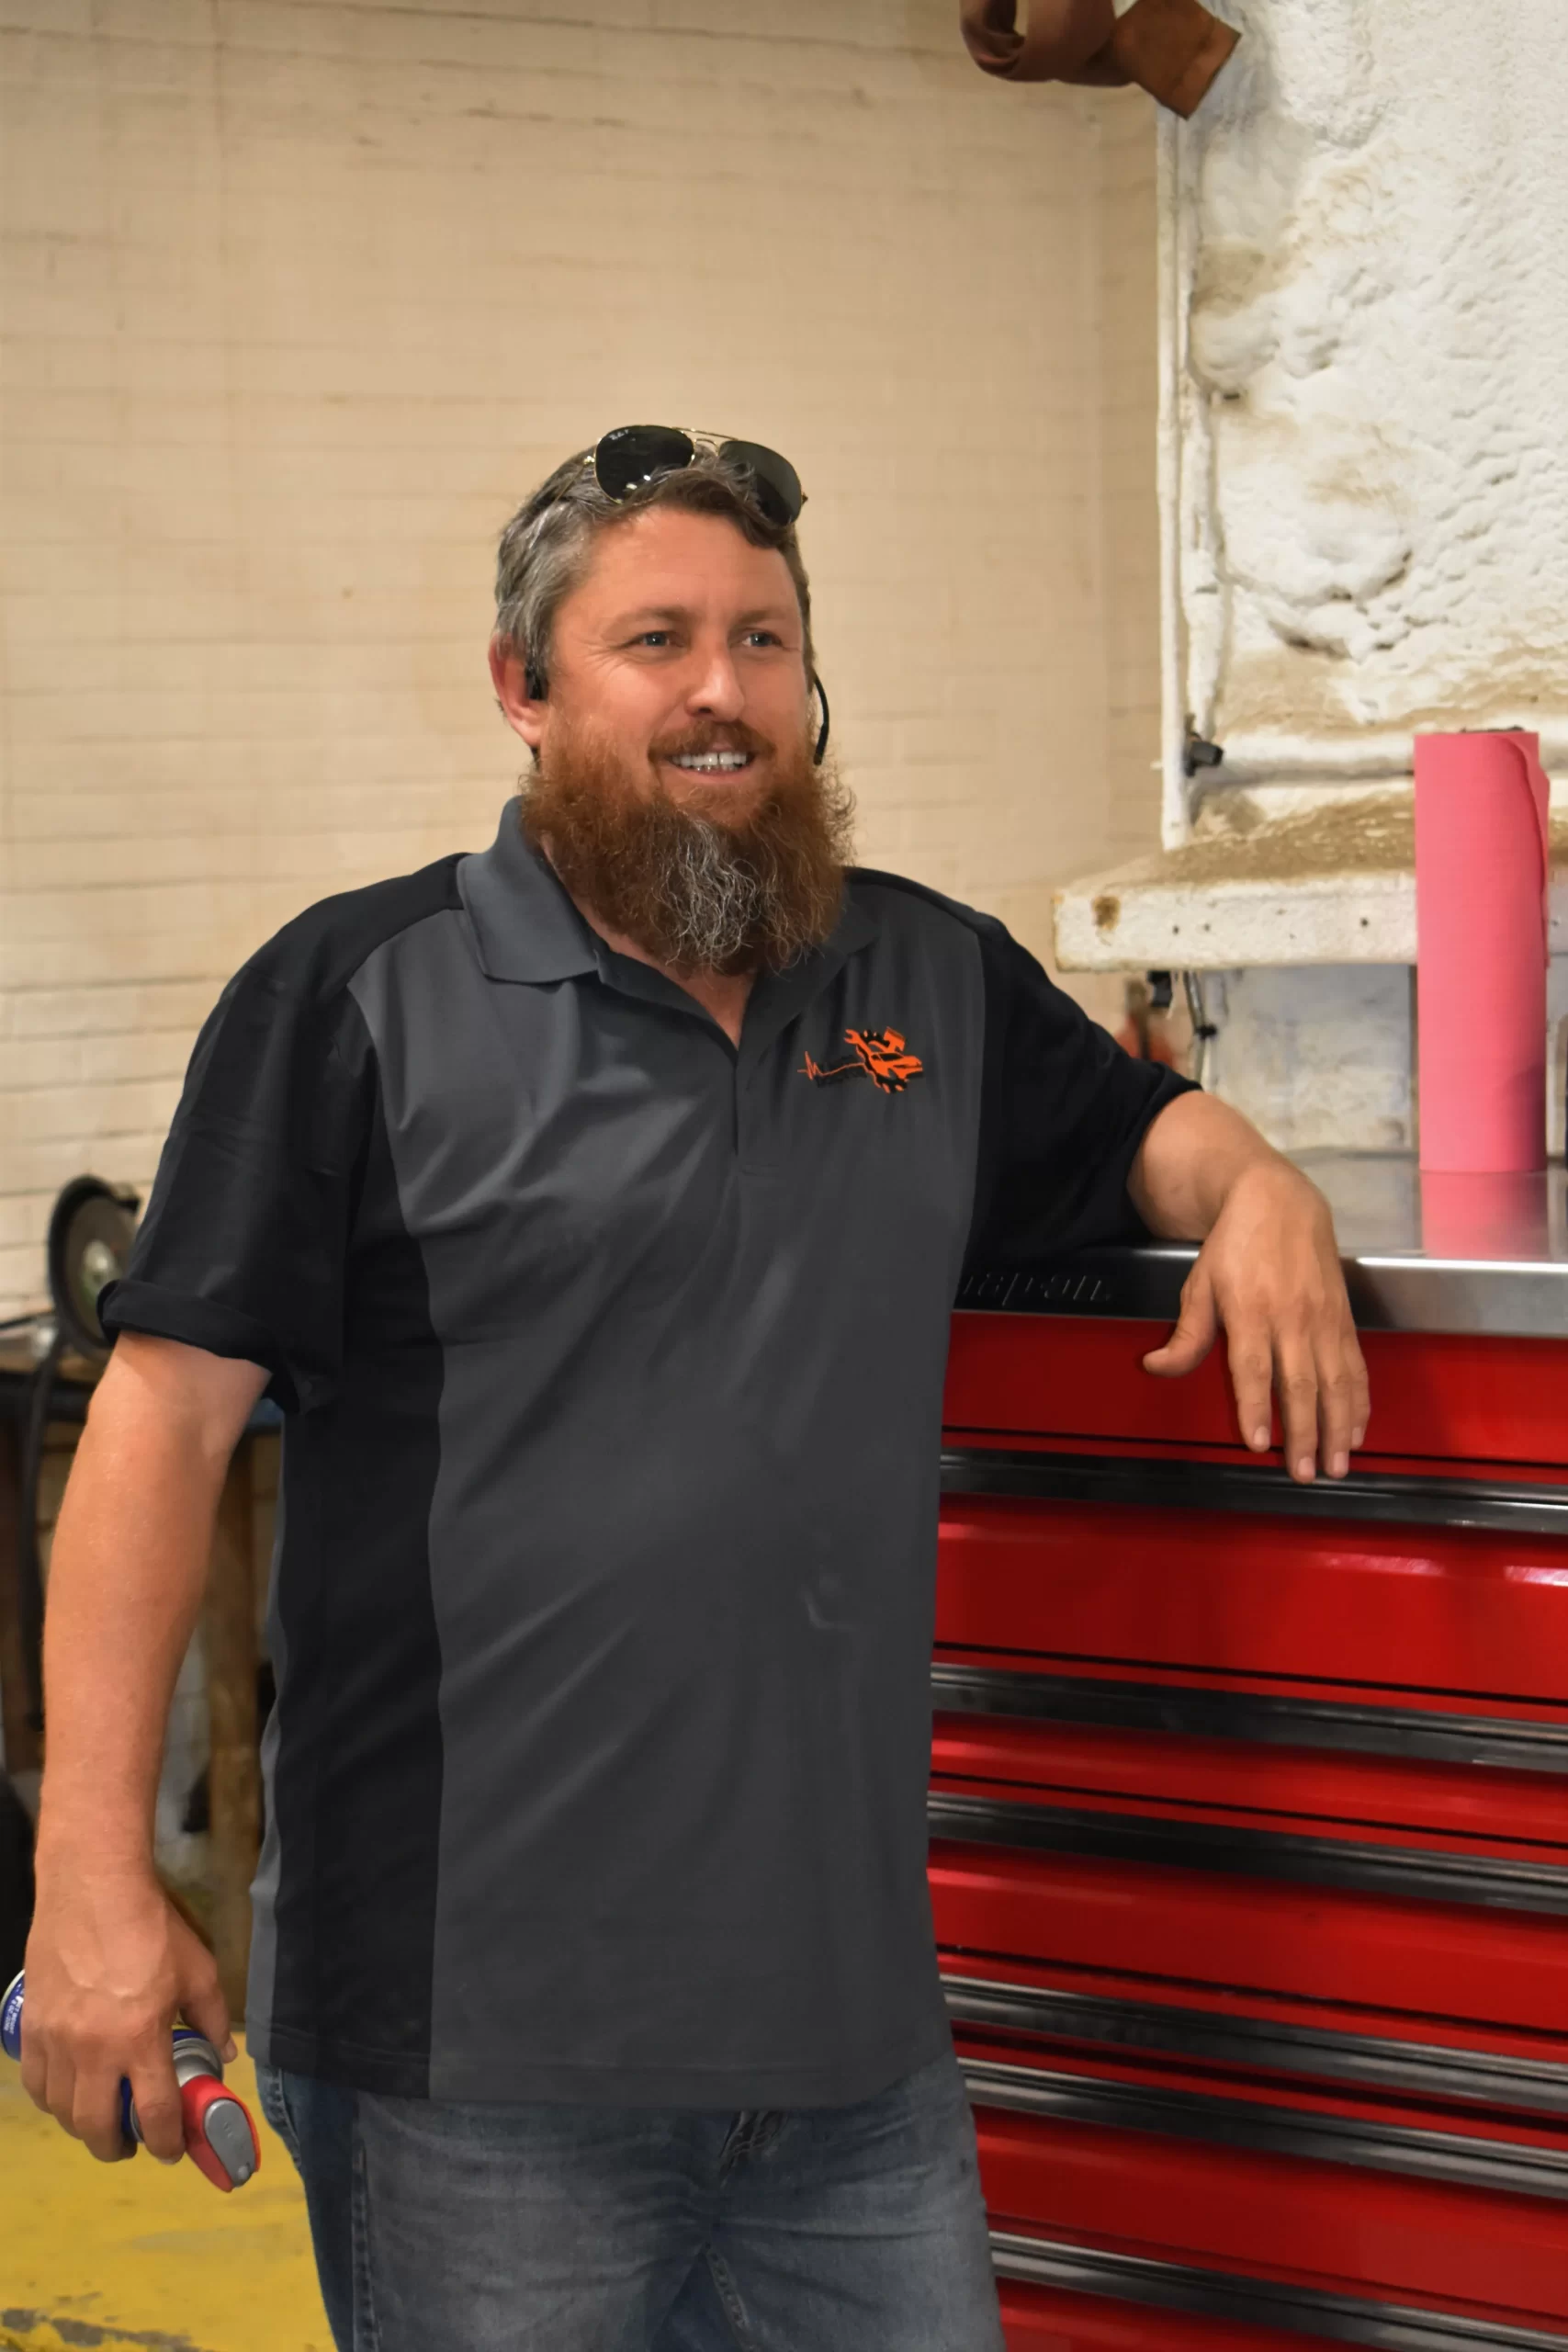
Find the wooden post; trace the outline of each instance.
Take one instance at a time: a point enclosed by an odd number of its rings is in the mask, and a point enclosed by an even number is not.
[[[20,1449],[17,1425],[9,1419],[0,1420],[0,1724],[3,1728],[6,1768],[11,1778],[36,1772],[41,1762],[41,1740],[28,1717],[29,1699],[22,1648],[20,1610]]]
[[[222,1987],[237,2029],[243,2016],[251,1930],[249,1890],[259,1851],[261,1798],[256,1716],[257,1657],[253,1531],[251,1439],[243,1437],[231,1462],[219,1508],[203,1622],[210,1742],[209,1792],[213,1943]]]

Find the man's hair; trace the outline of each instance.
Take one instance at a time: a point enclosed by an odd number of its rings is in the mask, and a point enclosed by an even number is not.
[[[621,502],[610,499],[597,483],[589,451],[581,451],[558,466],[519,508],[501,535],[497,561],[495,639],[524,660],[533,693],[548,692],[553,621],[560,605],[584,577],[599,534],[653,506],[669,506],[729,520],[751,544],[782,553],[794,582],[801,613],[804,657],[808,681],[814,672],[809,587],[793,524],[781,526],[767,518],[750,497],[746,475],[721,461],[716,452],[700,447],[687,469],[661,475]]]

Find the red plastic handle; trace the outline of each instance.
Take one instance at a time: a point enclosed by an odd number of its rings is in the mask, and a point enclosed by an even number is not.
[[[181,2094],[186,2150],[196,2165],[217,2188],[230,2194],[235,2184],[207,2135],[206,2120],[209,2108],[226,2101],[239,2110],[249,2131],[252,2148],[252,2174],[260,2166],[260,2149],[254,2120],[242,2101],[216,2076],[200,2075],[184,2084]]]

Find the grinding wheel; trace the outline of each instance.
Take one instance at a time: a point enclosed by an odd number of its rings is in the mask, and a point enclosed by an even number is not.
[[[97,1301],[106,1285],[122,1275],[134,1233],[138,1194],[127,1188],[116,1188],[90,1174],[72,1180],[59,1194],[51,1216],[47,1244],[48,1277],[58,1329],[70,1348],[90,1357],[102,1357],[110,1347],[98,1317]]]

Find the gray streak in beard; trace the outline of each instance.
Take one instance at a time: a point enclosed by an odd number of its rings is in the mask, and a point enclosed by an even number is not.
[[[669,915],[670,962],[677,967],[723,971],[745,958],[760,929],[773,910],[777,860],[768,857],[766,864],[774,873],[760,870],[754,851],[745,854],[722,825],[687,812],[685,823],[665,842],[651,878]]]

